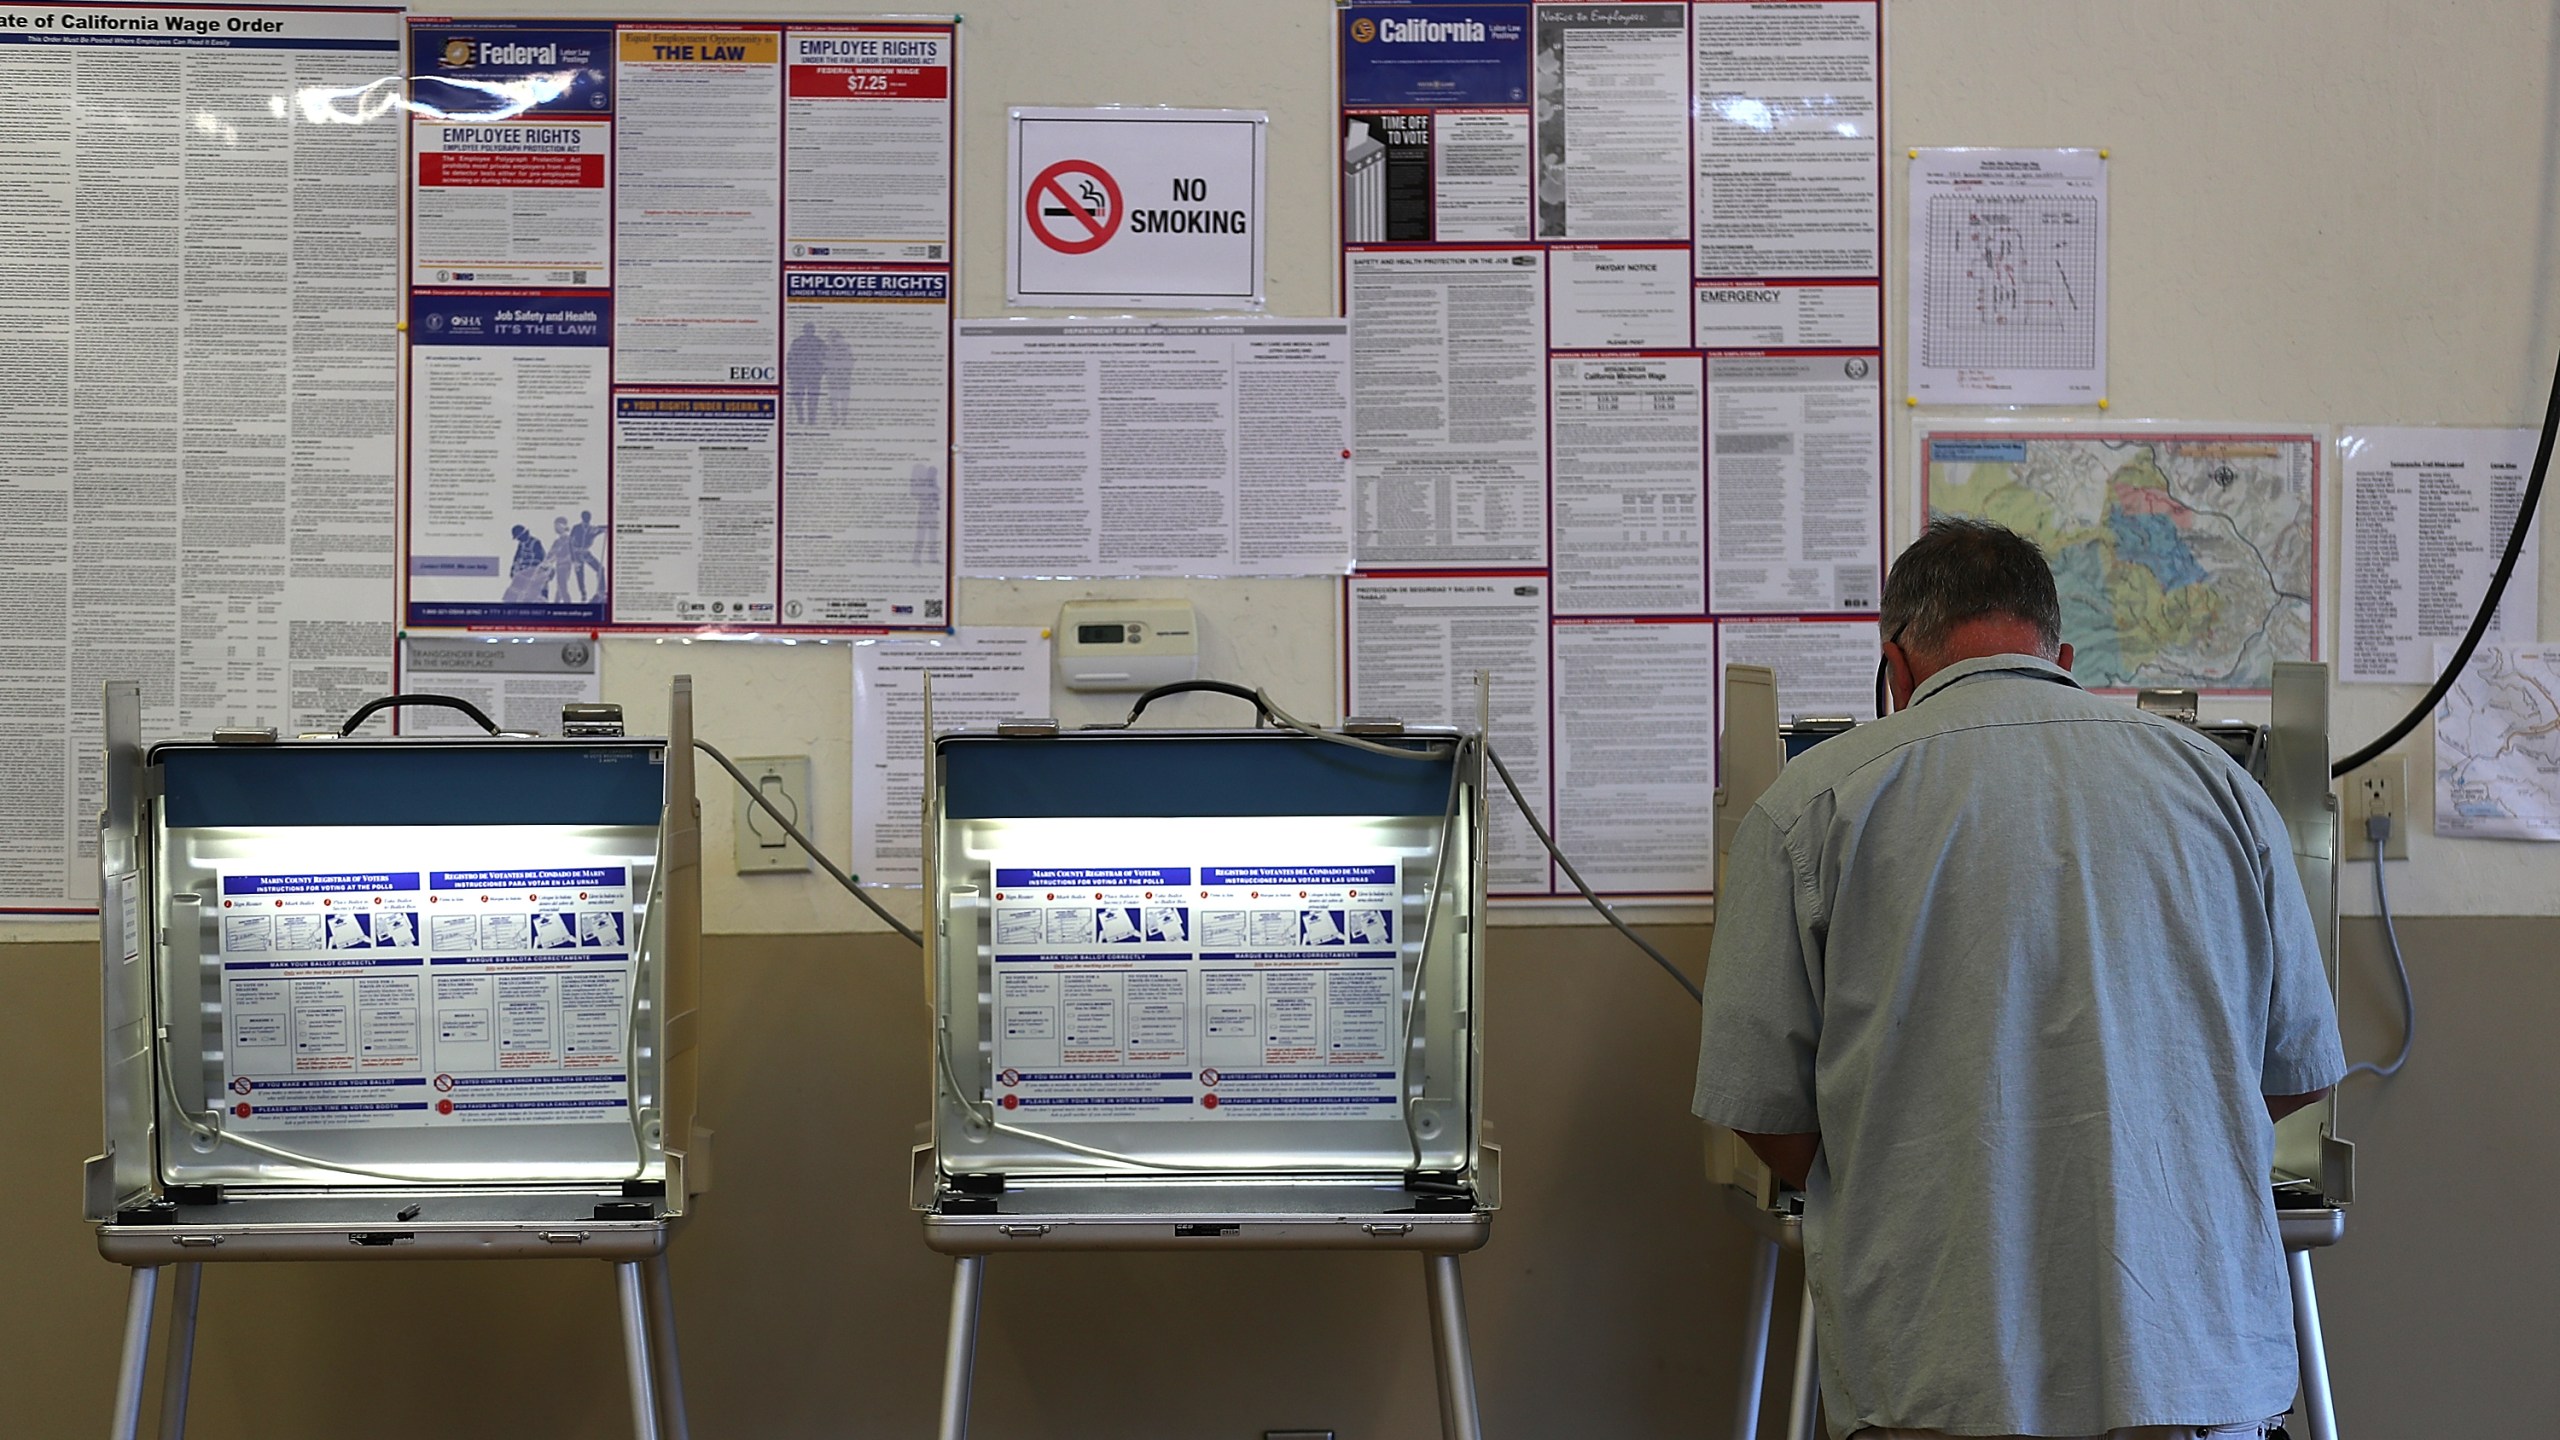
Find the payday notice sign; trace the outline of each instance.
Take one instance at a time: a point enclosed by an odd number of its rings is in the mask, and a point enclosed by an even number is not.
[[[1011,238],[1007,301],[1019,305],[1259,310],[1263,305],[1265,112],[1103,107],[1012,109],[1010,154]]]

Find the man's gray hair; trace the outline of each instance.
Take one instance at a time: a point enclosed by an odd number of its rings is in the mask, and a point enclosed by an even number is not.
[[[1880,628],[1884,640],[1897,641],[1913,656],[1928,658],[1942,650],[1956,626],[1985,615],[2010,617],[2034,626],[2044,658],[2054,658],[2061,642],[2058,594],[2050,567],[2037,545],[2010,529],[1988,521],[1940,517],[1897,559],[1889,574],[1881,603]]]

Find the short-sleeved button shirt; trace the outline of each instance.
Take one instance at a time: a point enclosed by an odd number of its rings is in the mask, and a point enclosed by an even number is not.
[[[2320,1090],[2344,1070],[2318,943],[2280,820],[2256,783],[2206,736],[2079,689],[2061,669],[2030,656],[1969,659],[1932,676],[1905,711],[1824,742],[1791,762],[1738,829],[1718,905],[1706,991],[1696,1114],[1748,1133],[1821,1133],[1804,1215],[1808,1277],[1816,1296],[1825,1405],[1835,1435],[1874,1425],[1993,1435],[2091,1435],[2130,1425],[2223,1424],[2272,1416],[2288,1406],[2296,1375],[2288,1291],[2269,1184],[2273,1139],[2262,1096]]]

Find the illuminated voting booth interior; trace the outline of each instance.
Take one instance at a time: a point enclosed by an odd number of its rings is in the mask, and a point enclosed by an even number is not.
[[[932,1247],[958,1257],[942,1434],[965,1434],[980,1262],[996,1250],[1318,1248],[1420,1250],[1426,1256],[1445,1425],[1477,1434],[1455,1255],[1484,1244],[1499,1193],[1494,1150],[1482,1140],[1479,1007],[1484,915],[1483,751],[1472,734],[1381,723],[1352,734],[1301,729],[1060,731],[1051,723],[939,736],[928,763],[927,961],[935,1000],[936,1099],[932,1144],[917,1149],[913,1197]]]
[[[2337,801],[2329,786],[2329,672],[2323,663],[2277,662],[2267,724],[2198,719],[2192,692],[2144,692],[2137,703],[2199,729],[2215,741],[2263,787],[2287,829],[2295,865],[2315,922],[2333,1003],[2339,987],[2336,890],[2338,850]],[[2336,1134],[2336,1092],[2277,1123],[2272,1184],[2289,1265],[2306,1416],[2313,1440],[2335,1440],[2336,1432],[2308,1251],[2337,1243],[2343,1234],[2344,1206],[2354,1198],[2353,1146]],[[1767,666],[1729,665],[1714,821],[1718,888],[1740,824],[1789,761],[1847,727],[1817,720],[1782,721],[1775,674]],[[1734,1434],[1744,1440],[1756,1436],[1779,1250],[1800,1246],[1803,1196],[1777,1179],[1733,1131],[1709,1124],[1706,1144],[1708,1177],[1760,1240]],[[1817,1380],[1812,1305],[1802,1306],[1786,1435],[1807,1440],[1815,1433]]]
[[[107,804],[101,835],[106,1150],[88,1165],[88,1209],[104,1256],[134,1267],[140,1329],[129,1327],[123,1404],[140,1393],[152,1281],[174,1264],[181,1293],[166,1389],[183,1424],[185,1365],[201,1262],[262,1259],[589,1258],[621,1265],[636,1399],[645,1410],[653,1363],[641,1331],[642,1262],[653,1262],[662,1361],[673,1366],[662,1257],[671,1223],[685,1213],[696,1073],[691,1020],[698,988],[699,836],[692,786],[689,683],[676,682],[669,739],[623,737],[618,721],[576,738],[278,738],[263,730],[141,747],[136,686],[110,685],[106,705]]]

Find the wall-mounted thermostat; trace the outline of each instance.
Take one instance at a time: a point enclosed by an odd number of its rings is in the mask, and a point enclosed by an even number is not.
[[[1197,677],[1198,660],[1196,615],[1188,600],[1123,601],[1117,600],[1083,600],[1064,604],[1052,646],[1060,682],[1068,689],[1082,691],[1136,691]]]

